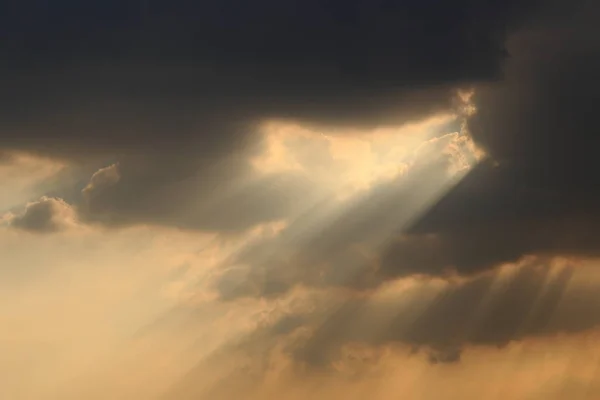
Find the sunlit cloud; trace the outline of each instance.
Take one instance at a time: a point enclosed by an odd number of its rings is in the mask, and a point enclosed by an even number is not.
[[[328,189],[327,195],[336,198],[346,198],[361,190],[367,190],[374,184],[383,180],[390,180],[403,173],[409,168],[415,150],[424,142],[441,134],[458,119],[458,115],[446,114],[430,118],[424,121],[394,128],[389,127],[363,131],[354,130],[332,131],[325,129],[318,130],[295,123],[283,121],[271,121],[264,124],[262,130],[267,144],[266,149],[262,154],[253,158],[252,165],[261,173],[270,173],[288,171],[301,172],[312,176],[319,189],[324,187]]]
[[[416,123],[394,128],[382,128],[370,131],[324,132],[295,124],[271,121],[262,128],[267,145],[263,154],[253,158],[252,164],[259,173],[273,173],[287,171],[307,176],[314,188],[305,192],[302,203],[286,220],[287,226],[273,239],[252,242],[233,257],[224,273],[222,291],[241,295],[258,295],[285,290],[290,286],[332,280],[344,285],[355,280],[369,281],[363,274],[370,268],[377,268],[377,258],[384,247],[432,206],[482,159],[483,155],[476,147],[466,130],[463,119],[475,112],[473,108],[469,113],[444,114]],[[460,131],[451,131],[458,126]]]

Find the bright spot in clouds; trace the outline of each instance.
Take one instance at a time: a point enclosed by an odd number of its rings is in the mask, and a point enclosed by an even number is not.
[[[79,204],[68,204],[61,198],[39,196],[37,187],[52,179],[65,167],[62,163],[17,153],[1,164],[3,225],[0,231],[0,287],[0,323],[4,328],[0,334],[0,373],[6,380],[0,388],[0,397],[9,399],[104,399],[108,398],[149,399],[176,390],[189,374],[204,370],[205,361],[215,359],[211,372],[225,381],[238,366],[236,348],[252,342],[273,341],[277,375],[270,371],[255,398],[276,398],[283,385],[293,386],[292,361],[286,353],[287,341],[305,339],[315,327],[296,330],[296,318],[316,312],[325,304],[340,304],[341,297],[318,288],[292,287],[280,298],[243,298],[228,302],[223,300],[217,284],[236,257],[259,243],[275,243],[263,258],[265,264],[274,262],[279,243],[295,246],[317,237],[330,224],[343,219],[372,190],[379,190],[438,159],[448,159],[447,167],[433,181],[444,185],[424,190],[419,210],[434,202],[479,159],[466,131],[452,132],[452,127],[460,126],[459,115],[439,115],[417,123],[368,131],[319,131],[294,123],[273,120],[263,123],[264,152],[250,160],[256,176],[299,174],[309,182],[302,205],[282,219],[260,224],[237,234],[170,229],[142,223],[130,228],[110,228],[89,224],[77,215]],[[93,174],[80,194],[83,202],[102,195],[104,189],[121,184],[118,164],[111,164]],[[355,345],[345,356],[378,363],[383,355],[380,350]],[[351,375],[362,367],[343,358],[334,366],[340,375]],[[387,238],[401,221],[391,218],[381,231],[373,245]],[[261,331],[275,325],[281,332],[280,338],[260,338]],[[393,292],[386,285],[368,301],[377,303]],[[209,390],[216,383],[206,379],[193,385]],[[399,285],[415,285],[414,290],[429,290],[410,280]],[[356,271],[332,271],[350,278]],[[319,395],[338,390],[335,383]],[[247,368],[253,371],[255,360],[249,358]],[[293,389],[298,396],[305,396],[305,391]],[[380,320],[380,330],[390,321]]]
[[[331,196],[347,197],[358,191],[367,189],[378,182],[392,179],[408,170],[418,148],[425,142],[447,133],[448,125],[457,120],[458,116],[449,114],[432,117],[422,122],[409,124],[404,126],[380,128],[365,132],[348,130],[340,131],[315,130],[295,123],[280,121],[269,121],[262,126],[267,146],[265,152],[252,160],[253,166],[262,173],[270,173],[290,171],[303,173],[313,178],[318,186],[329,189]]]

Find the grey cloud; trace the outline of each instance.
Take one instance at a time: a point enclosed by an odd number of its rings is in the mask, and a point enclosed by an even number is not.
[[[196,228],[233,229],[279,218],[301,194],[300,184],[273,176],[223,200],[228,205],[190,214],[191,195],[206,199],[216,186],[232,181],[249,169],[242,161],[262,146],[255,124],[266,119],[281,118],[315,126],[375,127],[415,120],[452,108],[456,89],[498,78],[505,55],[503,42],[506,34],[537,10],[536,1],[490,1],[476,4],[468,0],[426,7],[417,1],[257,1],[250,6],[239,1],[171,2],[167,5],[151,2],[148,14],[141,14],[140,2],[108,0],[97,4],[30,4],[10,3],[0,24],[7,39],[0,52],[7,62],[0,75],[3,90],[0,96],[2,129],[0,149],[22,150],[63,158],[83,164],[102,159],[119,162],[120,182],[96,194],[83,211],[87,218],[114,224],[146,222]],[[23,17],[32,28],[23,31]],[[234,212],[240,206],[246,211]]]
[[[97,171],[92,175],[88,184],[82,191],[83,196],[85,197],[86,201],[92,201],[95,196],[104,189],[106,189],[118,183],[121,177],[118,164],[112,164],[112,165],[102,168]]]
[[[598,257],[600,253],[598,249],[600,232],[596,215],[583,215],[550,219],[534,218],[527,220],[497,222],[491,225],[470,223],[461,228],[435,233],[407,233],[390,243],[382,253],[380,266],[383,274],[391,278],[413,274],[440,275],[455,273],[466,275],[474,274],[494,268],[505,263],[516,262],[529,255]]]
[[[462,282],[448,283],[440,290],[426,280],[415,286],[412,292],[400,294],[398,298],[383,301],[379,300],[359,299],[348,301],[321,322],[313,336],[294,350],[295,358],[311,365],[325,367],[338,357],[338,351],[347,343],[364,343],[371,346],[392,345],[396,344],[426,349],[432,362],[454,362],[460,360],[460,349],[471,345],[500,346],[529,337],[542,337],[565,333],[576,333],[595,328],[600,322],[598,311],[600,307],[600,300],[594,291],[598,283],[583,284],[580,280],[576,285],[573,279],[577,267],[569,265],[553,269],[547,265],[548,260],[531,261],[509,277],[501,278],[500,272],[493,272]]]
[[[229,162],[211,167],[206,166],[198,171],[192,166],[201,167],[193,161],[184,161],[188,166],[172,157],[154,158],[141,160],[144,161],[126,159],[116,165],[98,171],[83,191],[84,201],[79,210],[85,220],[116,226],[139,223],[151,223],[190,229],[200,229],[208,231],[233,232],[249,228],[257,224],[276,221],[285,217],[303,201],[303,195],[311,182],[303,176],[292,174],[269,174],[261,176],[252,172],[250,163],[244,162]]]
[[[511,35],[507,45],[512,55],[505,65],[505,78],[501,81],[479,87],[474,97],[479,112],[469,120],[469,128],[475,141],[484,148],[497,165],[480,165],[408,231],[417,236],[388,253],[390,261],[408,252],[425,264],[425,270],[431,270],[433,264],[451,266],[462,272],[477,272],[506,261],[512,261],[531,253],[579,254],[583,256],[598,255],[599,193],[597,189],[599,172],[596,160],[598,129],[594,108],[600,92],[599,81],[600,45],[597,22],[600,10],[596,2],[585,1],[574,4],[573,12],[540,19],[534,24]],[[423,249],[408,249],[412,244]],[[436,239],[423,239],[430,234]]]
[[[353,378],[372,371],[370,362],[377,359],[378,350],[386,347],[405,352],[407,356],[421,357],[433,364],[461,362],[462,350],[472,347],[500,348],[514,341],[578,333],[597,328],[600,323],[600,298],[597,294],[599,282],[595,279],[587,279],[585,274],[592,271],[569,262],[542,258],[531,258],[520,265],[499,271],[490,271],[476,277],[449,281],[427,278],[407,278],[411,283],[398,287],[384,296],[374,296],[331,290],[326,295],[314,293],[316,307],[283,312],[247,336],[222,349],[190,371],[186,378],[176,385],[166,398],[195,398],[201,395],[196,384],[198,375],[208,366],[214,367],[227,360],[237,360],[230,364],[232,372],[218,380],[212,389],[221,394],[223,383],[228,381],[245,382],[260,381],[272,365],[275,352],[281,357],[281,352],[292,361],[295,377],[325,373],[336,376],[340,364],[351,363],[355,374],[347,377]]]
[[[1,49],[6,56],[31,68],[18,68],[22,71],[59,71],[54,75],[43,75],[39,81],[13,80],[8,93],[13,94],[12,112],[22,104],[50,106],[56,87],[62,87],[77,96],[61,95],[56,106],[64,106],[83,93],[85,102],[77,105],[84,108],[94,104],[110,111],[109,95],[119,93],[117,101],[146,99],[146,106],[156,105],[156,99],[178,100],[202,116],[201,121],[223,122],[233,111],[236,116],[263,115],[293,116],[321,120],[380,120],[381,116],[402,113],[403,109],[427,111],[448,104],[451,85],[495,78],[505,55],[502,42],[508,30],[538,6],[534,1],[489,1],[479,4],[462,0],[451,5],[426,6],[414,1],[357,1],[255,2],[250,6],[238,1],[209,1],[198,4],[176,1],[169,5],[152,4],[150,16],[140,20],[140,4],[132,1],[118,2],[111,0],[100,6],[52,5],[42,11],[38,7],[24,9],[17,5],[5,15],[13,16],[4,23],[14,46]],[[30,86],[43,88],[34,101],[28,100],[17,89]],[[36,28],[23,32],[17,21],[25,15]],[[114,133],[107,133],[87,140],[102,141]],[[38,74],[17,74],[9,68],[11,74],[36,78]],[[92,64],[91,75],[81,73]],[[432,86],[441,88],[433,91],[420,89]],[[123,117],[113,106],[113,116]],[[65,65],[74,69],[63,75]],[[106,15],[101,23],[97,15]]]
[[[0,148],[36,152],[82,162],[100,158],[119,161],[122,180],[105,194],[107,205],[96,196],[88,218],[114,223],[147,222],[220,229],[220,224],[202,217],[175,215],[189,207],[187,194],[206,196],[183,186],[181,182],[202,174],[195,186],[212,186],[217,180],[227,181],[248,168],[231,158],[244,158],[261,146],[255,124],[267,118],[283,118],[315,125],[378,126],[416,120],[437,111],[451,109],[456,88],[476,86],[480,112],[471,125],[472,133],[495,157],[520,166],[515,174],[529,177],[526,184],[531,186],[545,164],[553,164],[551,177],[581,176],[583,157],[560,158],[568,149],[560,134],[545,142],[542,137],[547,128],[557,132],[593,130],[586,104],[593,104],[594,45],[592,17],[596,10],[592,2],[538,1],[461,1],[431,5],[416,1],[360,1],[254,2],[251,8],[239,2],[210,1],[199,4],[176,1],[166,5],[152,4],[143,19],[138,2],[109,0],[96,5],[52,4],[11,5],[2,15],[7,42],[0,50],[4,60],[13,60],[2,69],[2,134]],[[275,195],[282,207],[263,207],[264,201],[249,193],[240,193],[240,202],[248,195],[248,213],[257,213],[256,222],[278,218],[289,207],[285,184]],[[246,215],[235,217],[242,227],[253,224]],[[588,3],[590,8],[577,15],[577,6]],[[548,58],[556,61],[559,68],[546,68]],[[22,18],[35,28],[23,32]],[[505,38],[512,37],[508,62]],[[583,102],[575,106],[560,99],[577,99]],[[547,187],[552,191],[565,194],[564,187]],[[221,164],[226,172],[215,173],[214,165]],[[567,20],[582,21],[565,28]],[[98,206],[104,210],[100,215],[92,215]],[[528,30],[535,29],[533,39],[528,39]],[[173,186],[185,193],[171,192]]]
[[[448,348],[446,349],[431,351],[428,358],[428,361],[433,364],[444,363],[455,363],[461,361],[461,350],[454,348]]]
[[[22,213],[13,216],[9,220],[10,226],[21,230],[37,233],[51,233],[63,230],[73,226],[75,222],[76,215],[72,207],[61,199],[47,197],[43,197],[39,200],[28,204]]]

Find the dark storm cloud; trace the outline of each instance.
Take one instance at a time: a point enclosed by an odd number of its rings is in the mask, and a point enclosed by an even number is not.
[[[0,23],[3,39],[0,51],[4,64],[0,76],[3,89],[0,95],[1,148],[26,150],[87,162],[96,158],[118,161],[122,180],[109,189],[108,202],[87,208],[91,218],[117,224],[140,221],[197,228],[220,229],[222,224],[198,215],[188,218],[189,194],[205,197],[215,182],[229,180],[251,168],[241,161],[262,147],[256,134],[256,123],[267,118],[286,118],[316,125],[377,126],[415,120],[452,107],[455,89],[497,79],[506,55],[503,42],[507,32],[528,19],[539,7],[538,1],[418,1],[361,0],[260,1],[214,0],[199,2],[109,1],[80,2],[65,0],[56,2],[5,2]],[[268,194],[243,193],[228,202],[236,205],[248,197],[247,211],[257,216],[237,215],[225,228],[241,229],[258,221],[276,219],[290,207],[285,186],[268,202]],[[207,190],[191,192],[182,182],[202,174],[202,180],[191,183]],[[215,171],[213,165],[230,163],[230,157],[239,159],[221,171]],[[247,190],[259,191],[272,186],[271,181]],[[102,215],[94,215],[98,205]]]
[[[508,30],[525,19],[536,6],[534,1],[361,1],[239,1],[167,2],[109,1],[80,2],[65,0],[50,3],[43,1],[3,3],[0,53],[4,63],[0,76],[3,91],[0,95],[1,149],[26,150],[85,162],[118,161],[121,180],[84,207],[88,218],[115,224],[147,222],[204,229],[241,229],[258,222],[276,219],[284,214],[301,183],[258,182],[246,191],[224,200],[230,211],[191,211],[192,195],[204,199],[218,182],[233,181],[251,167],[244,160],[261,149],[261,139],[256,134],[256,123],[268,118],[285,118],[316,125],[377,126],[415,120],[452,107],[456,88],[497,79],[505,54],[503,41]],[[230,222],[215,221],[215,213],[231,215]],[[232,212],[240,203],[245,211]]]
[[[534,7],[531,1],[444,2],[388,1],[269,1],[247,2],[233,1],[173,2],[166,5],[150,1],[145,13],[139,1],[109,1],[80,4],[73,1],[20,3],[10,2],[3,16],[3,59],[8,60],[3,73],[2,118],[13,133],[3,135],[2,146],[71,153],[76,151],[122,153],[143,149],[186,148],[176,145],[195,143],[200,150],[212,153],[222,141],[231,145],[232,137],[247,134],[248,124],[264,117],[294,118],[317,123],[377,125],[409,118],[413,119],[450,106],[453,87],[497,78],[504,57],[503,42],[507,28]]]
[[[474,99],[479,111],[468,123],[473,139],[499,164],[495,167],[481,164],[409,231],[416,236],[388,252],[389,260],[414,255],[415,264],[424,263],[424,270],[430,270],[435,265],[453,266],[459,271],[474,272],[533,253],[557,253],[598,255],[600,232],[599,184],[600,170],[596,162],[600,135],[595,108],[600,102],[600,32],[597,25],[600,9],[597,2],[580,2],[578,11],[567,18],[555,17],[543,19],[512,36],[507,44],[511,55],[505,67],[505,77],[502,81],[478,88]],[[435,234],[436,238],[423,239],[426,234]]]

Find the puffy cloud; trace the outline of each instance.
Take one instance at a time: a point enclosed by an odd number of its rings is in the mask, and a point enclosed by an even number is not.
[[[28,203],[21,214],[13,215],[8,218],[10,226],[18,229],[35,233],[51,233],[61,231],[72,227],[77,224],[77,216],[75,210],[62,199],[46,197],[44,196],[37,201]]]

